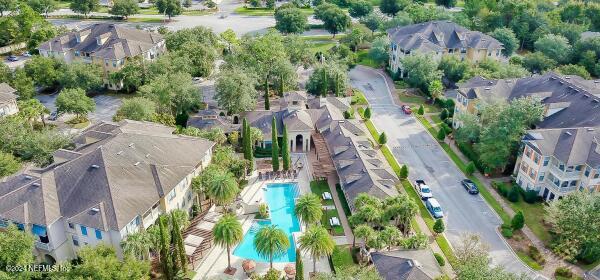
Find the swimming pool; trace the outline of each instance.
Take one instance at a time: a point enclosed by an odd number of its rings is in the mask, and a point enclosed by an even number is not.
[[[268,258],[263,258],[258,255],[253,244],[255,235],[261,227],[272,224],[283,230],[287,235],[291,245],[286,253],[278,257],[274,257],[273,262],[295,262],[295,245],[293,239],[292,232],[300,232],[300,223],[294,212],[295,203],[295,199],[298,195],[298,188],[296,183],[274,183],[267,185],[264,195],[267,204],[270,210],[270,219],[254,221],[251,227],[245,235],[242,242],[236,248],[233,254],[241,258],[250,259],[261,262],[268,262]]]

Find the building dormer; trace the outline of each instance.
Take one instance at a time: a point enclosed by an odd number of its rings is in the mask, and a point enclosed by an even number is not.
[[[102,34],[96,37],[97,45],[101,46],[101,45],[105,44],[105,43],[110,37],[111,35],[112,34],[107,32],[107,33]]]
[[[84,30],[78,33],[77,33],[76,37],[76,41],[79,43],[84,41],[89,35],[92,32],[89,29],[88,30]]]

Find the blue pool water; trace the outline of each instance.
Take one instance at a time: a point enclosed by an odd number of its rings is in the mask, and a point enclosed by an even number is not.
[[[299,221],[294,212],[295,203],[294,201],[298,194],[298,189],[296,183],[275,183],[267,185],[264,195],[267,204],[270,210],[270,220],[265,220],[255,221],[244,237],[242,242],[235,248],[233,255],[247,259],[252,259],[259,262],[268,262],[268,258],[263,258],[258,255],[253,244],[254,238],[258,230],[266,225],[275,225],[286,233],[289,239],[291,245],[286,253],[273,259],[274,262],[295,262],[295,245],[293,240],[292,233],[301,231]]]

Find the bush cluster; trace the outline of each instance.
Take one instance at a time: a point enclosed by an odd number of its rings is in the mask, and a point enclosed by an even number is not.
[[[529,256],[539,264],[542,265],[544,265],[546,261],[542,254],[540,252],[535,246],[531,245],[529,247]]]
[[[445,266],[445,262],[444,257],[437,253],[434,253],[434,256],[436,260],[440,266]]]

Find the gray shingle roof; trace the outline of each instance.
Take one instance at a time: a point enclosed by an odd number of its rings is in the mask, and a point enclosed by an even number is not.
[[[172,128],[150,123],[130,121],[126,120],[118,124],[110,123],[102,123],[91,127],[76,139],[77,146],[74,152],[58,151],[57,156],[62,160],[52,168],[28,179],[23,176],[18,176],[0,184],[0,217],[8,217],[23,222],[24,217],[19,217],[20,209],[26,206],[31,217],[30,222],[47,225],[61,216],[72,222],[103,230],[120,230],[136,216],[141,215],[149,209],[188,175],[198,167],[205,155],[215,144],[210,141],[192,137],[173,135]],[[41,180],[40,187],[32,187],[32,184]]]
[[[118,25],[107,23],[97,23],[79,31],[71,32],[54,38],[44,43],[39,46],[39,50],[56,51],[62,52],[71,49],[82,52],[91,53],[97,57],[112,59],[121,59],[127,57],[132,57],[148,51],[158,43],[164,40],[163,36],[157,33],[123,27]],[[101,40],[106,40],[100,45],[98,45],[97,38]],[[77,43],[78,37],[84,39]]]
[[[537,126],[541,128],[560,128],[583,127],[592,127],[600,125],[600,80],[586,80],[576,76],[563,76],[549,71],[547,74],[517,79],[489,80],[479,77],[473,78],[459,85],[458,93],[470,99],[478,98],[487,101],[495,99],[508,100],[529,96],[537,97],[551,109],[556,109],[541,122]]]
[[[598,144],[600,140],[600,127],[593,128],[591,127],[582,127],[580,128],[550,129],[539,129],[530,131],[523,137],[523,141],[528,145],[543,155],[546,156],[552,155],[567,165],[578,165],[587,164],[595,168],[600,167],[600,152]]]
[[[396,43],[398,47],[407,50],[418,50],[422,52],[437,52],[446,49],[465,48],[488,49],[502,49],[503,45],[498,41],[490,36],[477,31],[471,31],[455,23],[448,21],[433,21],[429,22],[421,23],[400,27],[391,28],[386,31],[392,42]]]
[[[411,256],[417,254],[422,260],[424,255],[431,254],[425,250],[418,250],[414,251],[403,251],[381,252],[377,252],[371,253],[371,258],[376,269],[382,278],[386,280],[429,280],[433,279],[429,274],[436,275],[434,276],[440,275],[439,269],[434,263],[430,263],[433,256],[427,256],[426,260],[428,264],[422,264],[421,260],[417,261],[411,258],[405,257],[406,255]]]
[[[16,90],[6,83],[0,83],[0,103],[4,103],[13,101],[17,98],[16,91]]]

